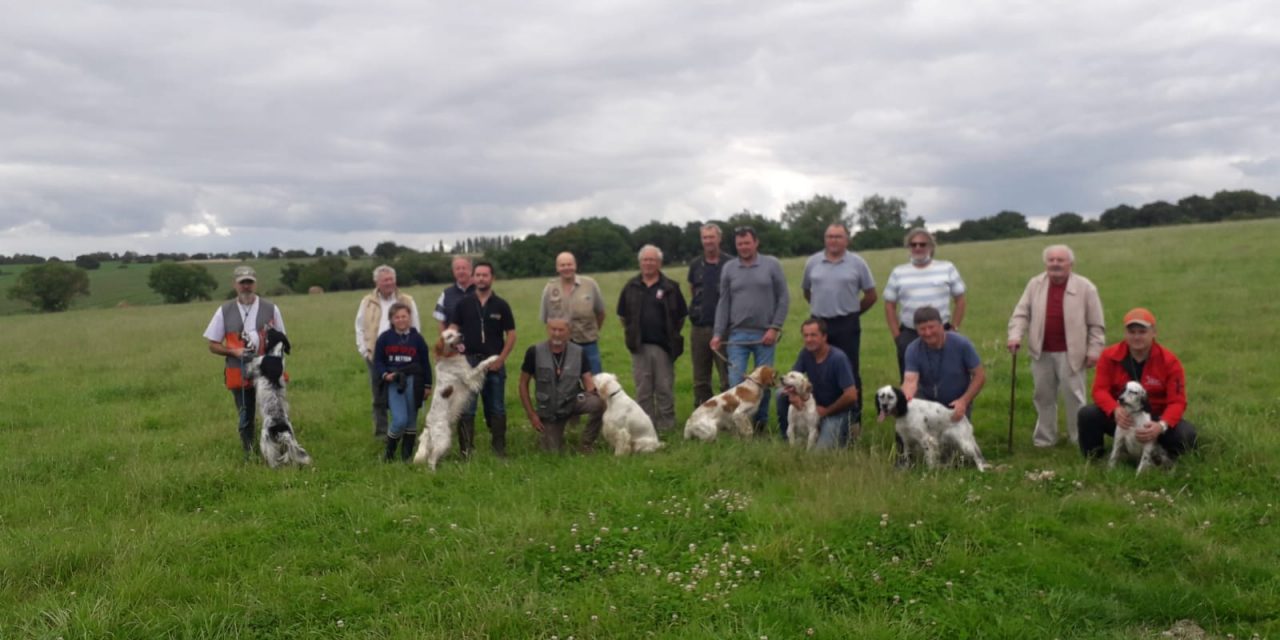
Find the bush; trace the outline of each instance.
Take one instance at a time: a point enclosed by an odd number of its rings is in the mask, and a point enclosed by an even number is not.
[[[9,298],[25,301],[45,312],[66,311],[75,295],[89,295],[89,279],[86,271],[61,262],[48,262],[42,265],[31,267],[19,274],[15,284],[8,293]]]
[[[151,271],[148,277],[148,284],[150,288],[160,294],[166,303],[185,303],[194,300],[209,300],[218,283],[203,265],[194,264],[165,263],[157,264]]]

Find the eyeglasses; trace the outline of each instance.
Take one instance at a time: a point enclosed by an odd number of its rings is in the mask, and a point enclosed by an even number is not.
[[[753,227],[749,226],[740,226],[734,229],[735,235],[750,234],[755,235],[755,231]]]
[[[912,242],[908,245],[913,248],[925,248],[930,245],[926,242]]]
[[[249,279],[245,279],[237,282],[237,284],[254,284],[257,282],[254,280]]]

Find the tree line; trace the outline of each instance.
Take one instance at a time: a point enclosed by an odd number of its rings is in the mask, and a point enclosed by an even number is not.
[[[281,283],[287,291],[302,293],[317,287],[326,291],[368,289],[374,285],[368,266],[349,267],[347,260],[373,259],[395,267],[401,287],[451,282],[451,257],[456,254],[481,255],[494,263],[504,278],[550,276],[557,252],[574,252],[581,272],[608,272],[635,268],[637,251],[647,243],[661,248],[666,264],[685,263],[701,254],[700,231],[704,221],[676,224],[653,221],[631,230],[604,217],[590,217],[518,239],[507,236],[463,238],[446,247],[442,240],[424,252],[389,241],[378,243],[371,254],[358,244],[334,251],[318,247],[312,251],[271,249],[258,252],[123,254],[96,252],[77,256],[73,265],[28,254],[0,255],[0,264],[38,265],[24,269],[7,296],[26,301],[42,311],[64,311],[75,296],[89,294],[87,270],[98,269],[103,262],[158,263],[149,273],[149,284],[168,304],[210,298],[219,285],[202,265],[189,262],[210,259],[313,259],[305,263],[289,262],[281,268]],[[856,231],[849,242],[853,251],[899,247],[908,228],[928,226],[922,217],[909,218],[905,199],[875,195],[866,197],[852,211],[846,202],[825,194],[787,204],[775,217],[748,210],[710,221],[722,229],[722,252],[734,256],[733,231],[744,226],[755,230],[764,252],[781,257],[804,256],[822,250],[824,230],[836,222]],[[1069,211],[1052,216],[1044,233],[1030,225],[1022,213],[1010,210],[963,222],[954,228],[934,232],[940,242],[952,243],[1026,237],[1045,233],[1055,235],[1192,223],[1280,217],[1280,200],[1249,190],[1221,191],[1208,198],[1195,194],[1172,203],[1160,200],[1135,207],[1125,204],[1106,209],[1094,220]]]

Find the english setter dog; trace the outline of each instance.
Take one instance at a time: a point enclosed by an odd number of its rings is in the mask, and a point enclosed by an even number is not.
[[[877,391],[878,421],[883,421],[886,416],[894,416],[896,433],[901,437],[905,447],[904,455],[908,462],[922,458],[928,468],[938,467],[940,455],[949,460],[957,454],[972,459],[980,472],[985,471],[989,468],[976,442],[972,423],[966,417],[957,422],[950,421],[953,410],[939,403],[918,398],[908,400],[901,389],[893,386],[884,386]]]
[[[695,410],[686,422],[684,433],[685,439],[697,439],[703,441],[715,441],[719,431],[732,431],[745,438],[755,434],[752,421],[766,388],[774,386],[775,371],[772,367],[765,365],[756,368],[739,384],[709,399]]]
[[[788,396],[801,399],[801,407],[797,407],[793,404],[788,405],[788,424],[787,439],[794,448],[805,443],[807,449],[812,450],[819,437],[819,418],[816,412],[816,404],[813,397],[812,385],[804,372],[792,371],[784,374],[781,380],[781,387]]]
[[[286,396],[286,378],[284,371],[283,356],[292,350],[287,335],[273,328],[267,328],[265,349],[252,361],[250,372],[255,387],[257,408],[263,420],[260,438],[260,451],[266,463],[273,469],[288,464],[309,465],[313,459],[297,442],[288,414],[288,404]]]
[[[1133,419],[1133,427],[1124,428],[1117,424],[1114,435],[1112,452],[1108,464],[1108,469],[1113,469],[1122,456],[1128,459],[1138,459],[1137,474],[1141,474],[1150,465],[1165,466],[1172,460],[1162,446],[1155,440],[1145,443],[1138,441],[1136,431],[1153,420],[1146,409],[1147,403],[1147,392],[1138,382],[1129,381],[1117,399],[1119,403]]]
[[[606,407],[603,415],[602,434],[606,440],[614,449],[615,455],[622,456],[632,453],[648,453],[656,451],[665,446],[659,439],[651,419],[635,401],[626,394],[615,375],[608,373],[602,373],[593,377],[599,395]]]
[[[498,360],[498,356],[490,356],[472,368],[458,347],[463,339],[459,331],[446,328],[435,345],[436,364],[431,405],[425,417],[424,433],[418,442],[413,461],[416,465],[426,463],[431,471],[436,470],[438,462],[450,449],[452,442],[452,434],[462,414],[474,396],[481,390],[489,366]]]

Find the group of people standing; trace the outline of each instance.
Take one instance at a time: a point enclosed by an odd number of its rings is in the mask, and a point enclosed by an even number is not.
[[[832,224],[824,231],[824,248],[806,260],[800,287],[811,314],[801,327],[803,347],[791,368],[809,375],[820,421],[820,448],[844,447],[859,438],[863,399],[860,359],[862,317],[883,296],[886,322],[894,342],[904,394],[943,403],[953,409],[956,421],[968,414],[987,377],[975,346],[959,331],[966,312],[965,285],[955,264],[935,258],[936,240],[921,227],[905,234],[910,261],[893,269],[881,293],[865,260],[848,249],[850,234],[844,224]],[[635,398],[661,432],[675,428],[675,361],[686,351],[682,327],[689,321],[694,407],[742,381],[756,367],[775,364],[776,348],[788,314],[791,296],[780,261],[761,252],[756,230],[746,226],[733,229],[734,258],[723,253],[721,227],[708,223],[699,230],[703,252],[688,267],[689,303],[676,282],[663,272],[663,251],[649,244],[638,252],[639,273],[624,284],[615,308],[632,362]],[[1031,357],[1037,415],[1032,441],[1039,447],[1054,446],[1058,440],[1058,396],[1065,398],[1068,437],[1089,457],[1102,455],[1104,436],[1134,425],[1115,399],[1127,381],[1136,380],[1148,390],[1154,422],[1138,431],[1139,441],[1158,440],[1174,456],[1196,445],[1195,426],[1185,420],[1185,377],[1177,357],[1157,343],[1154,315],[1138,308],[1125,315],[1125,340],[1104,349],[1105,325],[1097,288],[1074,271],[1074,254],[1062,244],[1044,250],[1044,272],[1030,279],[1009,320],[1007,347],[1014,354],[1024,346]],[[604,402],[596,394],[593,377],[604,369],[598,342],[606,323],[603,295],[595,279],[578,274],[575,256],[567,251],[555,257],[556,276],[543,289],[539,313],[548,338],[526,348],[518,388],[523,410],[546,450],[564,450],[566,426],[586,416],[581,448],[591,451],[599,434]],[[407,460],[416,436],[417,411],[431,392],[431,368],[415,300],[397,288],[394,268],[384,265],[374,269],[375,289],[360,301],[355,320],[356,346],[368,369],[374,435],[385,440],[387,461],[398,448]],[[516,343],[515,319],[509,304],[494,292],[494,265],[456,256],[451,264],[454,281],[438,296],[433,315],[441,330],[452,328],[463,336],[463,354],[473,365],[495,355],[478,398],[462,416],[458,430],[459,447],[465,457],[474,451],[477,407],[483,406],[494,454],[506,457],[505,364]],[[224,358],[227,386],[235,396],[242,445],[247,456],[252,444],[253,388],[245,382],[244,370],[268,326],[285,331],[279,309],[255,294],[256,275],[250,266],[235,269],[236,298],[218,308],[205,331],[210,351]],[[778,432],[786,438],[788,404],[800,401],[784,392],[777,397]],[[757,435],[766,432],[772,401],[766,388],[755,419]],[[1097,365],[1092,404],[1085,407],[1085,371]]]

